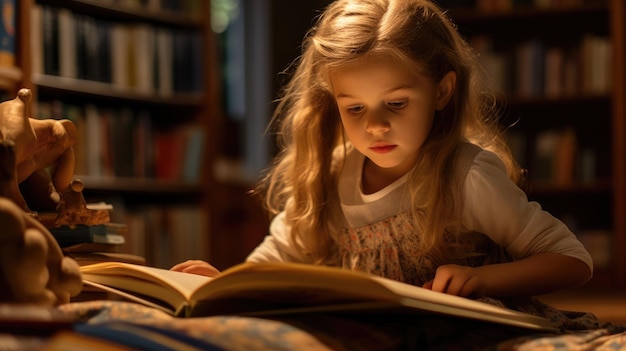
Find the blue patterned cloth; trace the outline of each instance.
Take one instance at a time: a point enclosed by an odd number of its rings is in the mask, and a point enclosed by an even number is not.
[[[560,333],[539,333],[535,331],[475,321],[428,314],[409,314],[385,312],[375,313],[305,314],[268,318],[259,318],[239,316],[222,316],[187,318],[176,318],[155,309],[133,303],[120,301],[90,301],[70,303],[57,308],[73,322],[70,332],[111,344],[116,344],[127,350],[152,350],[157,351],[190,350],[228,351],[251,350],[347,350],[504,350],[571,350],[626,351],[626,327],[604,322],[599,328],[574,331],[564,330]],[[0,350],[16,350],[28,348],[6,348],[0,331]],[[41,344],[53,339],[54,335],[40,339]],[[30,346],[34,340],[29,339]]]

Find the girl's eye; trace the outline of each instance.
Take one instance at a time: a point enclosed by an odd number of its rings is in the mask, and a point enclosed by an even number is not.
[[[393,109],[401,109],[405,107],[407,103],[406,101],[392,101],[387,103],[388,106]]]
[[[352,114],[357,114],[363,111],[364,110],[364,106],[360,105],[362,106],[355,106],[347,108],[347,111]]]

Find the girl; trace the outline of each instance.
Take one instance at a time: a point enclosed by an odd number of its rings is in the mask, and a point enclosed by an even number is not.
[[[269,210],[276,214],[270,227],[270,235],[248,256],[248,262],[279,261],[329,265],[363,271],[455,295],[500,297],[531,296],[585,283],[592,275],[592,262],[589,254],[567,227],[528,199],[520,187],[521,171],[512,158],[501,133],[494,109],[494,95],[488,90],[474,52],[458,33],[441,9],[428,0],[337,0],[326,9],[304,41],[304,52],[273,118],[279,129],[281,151],[261,185]],[[203,261],[186,261],[171,269],[207,275],[219,274],[216,269]]]

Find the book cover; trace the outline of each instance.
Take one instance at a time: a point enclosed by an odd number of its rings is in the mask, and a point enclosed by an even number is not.
[[[55,8],[47,6],[43,6],[42,15],[43,47],[43,57],[44,73],[51,75],[58,75],[60,67],[59,56],[59,44],[58,21],[58,10]]]
[[[205,159],[203,149],[204,151],[205,139],[205,133],[201,126],[197,125],[190,125],[185,132],[186,145],[182,156],[184,160],[182,167],[182,179],[187,182],[195,183],[199,182],[202,177],[202,166]]]
[[[111,81],[114,89],[121,90],[127,89],[129,85],[128,77],[129,65],[129,26],[125,24],[115,22],[110,24],[110,33],[109,50],[111,54]]]
[[[38,4],[33,4],[31,8],[31,14],[30,12],[31,20],[30,37],[32,74],[40,74],[44,73],[44,67],[43,58],[44,50],[43,35],[44,37],[43,28],[42,5]]]
[[[136,83],[136,92],[150,96],[154,92],[155,64],[155,49],[156,33],[154,27],[150,25],[141,23],[143,24],[136,24],[131,27],[130,33],[133,37],[134,47],[135,52],[134,59],[134,63]]]
[[[124,244],[124,235],[109,232],[105,223],[100,225],[93,225],[89,226],[85,225],[78,225],[73,228],[66,226],[62,226],[54,228],[49,228],[50,232],[57,241],[61,248],[78,244],[83,243],[113,244],[120,245]]]
[[[81,272],[86,285],[99,287],[105,290],[168,312],[174,315],[188,317],[224,314],[255,315],[274,315],[288,313],[301,313],[321,311],[385,311],[440,314],[538,330],[555,330],[550,322],[543,318],[461,297],[436,292],[419,287],[359,272],[330,267],[288,263],[244,263],[230,268],[213,278],[144,266],[113,262],[81,266]]]
[[[76,57],[77,59],[76,26],[74,15],[70,10],[62,8],[58,10],[58,19],[57,23],[58,27],[59,63],[59,75],[63,77],[74,78],[78,78],[77,63]]]
[[[156,89],[160,95],[170,97],[173,93],[173,44],[172,40],[173,35],[170,29],[166,28],[156,28],[156,67],[157,75],[156,73],[157,80]]]

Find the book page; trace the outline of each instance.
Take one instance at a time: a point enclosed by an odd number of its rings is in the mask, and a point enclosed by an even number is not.
[[[119,262],[104,262],[91,265],[82,266],[80,269],[83,275],[92,274],[111,276],[116,276],[115,285],[110,286],[130,291],[133,291],[133,284],[136,284],[136,279],[141,279],[161,285],[175,291],[186,300],[189,300],[195,291],[212,280],[212,278],[198,275],[173,271],[169,270],[146,266],[130,264]],[[130,277],[135,279],[126,279],[127,285],[123,279],[125,277]],[[107,284],[99,280],[98,282],[102,284]],[[150,295],[148,292],[143,294]]]
[[[141,297],[134,292],[131,293],[105,285],[88,280],[84,280],[84,284],[87,286],[91,286],[106,292],[133,302],[139,303],[162,311],[169,314],[174,316],[178,315],[185,306],[184,304],[179,306],[178,308],[171,304],[163,301],[155,302],[157,299],[149,300],[143,297],[143,294]]]
[[[509,316],[512,317],[526,316],[527,315],[516,311],[499,307],[478,301],[454,295],[446,294],[415,286],[395,281],[379,277],[371,277],[376,281],[392,291],[397,295],[410,298],[426,301],[443,305],[448,305],[480,312],[485,313]]]
[[[268,302],[274,300],[289,309],[296,307],[335,305],[348,303],[369,302],[392,303],[421,310],[500,323],[547,330],[553,329],[552,325],[544,318],[466,298],[437,292],[416,286],[359,272],[329,267],[287,263],[247,263],[226,271],[206,287],[198,291],[198,295],[208,296],[212,299],[234,296]]]
[[[239,298],[246,297],[269,301],[274,300],[283,304],[293,303],[310,305],[332,303],[338,303],[343,301],[396,300],[396,296],[387,289],[373,281],[364,273],[336,268],[303,264],[281,263],[244,263],[227,270],[213,279],[211,283],[196,292],[194,300],[201,300],[207,298],[214,299],[224,296],[231,297],[235,296]]]

